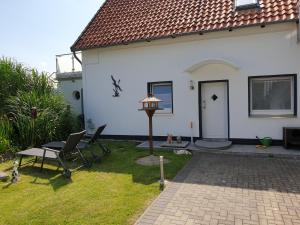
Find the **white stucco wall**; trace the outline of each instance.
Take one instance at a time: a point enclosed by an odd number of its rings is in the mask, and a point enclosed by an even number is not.
[[[108,124],[105,134],[116,135],[146,135],[148,131],[148,124],[146,114],[137,110],[140,106],[138,102],[147,95],[147,82],[168,81],[173,81],[174,115],[158,115],[154,117],[154,135],[164,136],[168,133],[184,136],[190,136],[189,121],[194,123],[194,137],[199,135],[198,81],[229,79],[230,117],[230,138],[248,138],[252,139],[258,136],[269,136],[275,139],[282,139],[282,126],[300,126],[300,118],[248,118],[248,76],[288,74],[298,74],[298,85],[300,73],[300,46],[297,42],[296,23],[268,26],[264,28],[256,27],[239,29],[232,32],[225,31],[209,33],[202,36],[198,35],[133,44],[86,51],[83,52],[83,78],[85,119],[92,119],[96,126],[103,124]],[[233,63],[238,69],[233,68],[225,64],[215,63],[208,64],[196,69],[191,66],[208,59],[224,59]],[[120,86],[124,89],[119,98],[113,98],[111,75],[121,80]],[[189,90],[189,82],[192,78],[195,82],[195,90]],[[194,72],[186,72],[192,68]],[[298,99],[298,113],[300,103]]]
[[[77,100],[74,98],[73,93],[75,91],[79,91],[81,94],[82,84],[82,80],[80,79],[77,79],[73,80],[60,80],[58,83],[58,85],[57,90],[62,93],[64,97],[67,102],[71,107],[72,111],[77,115],[82,114],[81,99]]]

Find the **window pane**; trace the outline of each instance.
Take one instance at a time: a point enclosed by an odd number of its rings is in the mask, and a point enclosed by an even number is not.
[[[257,0],[236,0],[236,6],[240,6],[252,4],[256,4],[257,2]]]
[[[290,78],[285,79],[271,79],[267,80],[267,79],[262,80],[260,79],[252,80],[252,110],[292,110],[292,95],[291,97],[292,79]]]
[[[172,109],[172,88],[171,84],[168,84],[164,85],[153,85],[152,89],[153,93],[154,96],[163,101],[159,103],[159,107],[165,109]]]

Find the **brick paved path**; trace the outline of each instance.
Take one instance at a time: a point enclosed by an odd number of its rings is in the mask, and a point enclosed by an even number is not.
[[[270,225],[277,224],[288,224],[300,225],[300,161],[292,159],[262,158],[213,154],[196,154],[188,164],[177,176],[174,181],[169,183],[168,186],[146,211],[137,222],[137,225],[152,224],[167,225],[176,224],[180,225],[187,224],[239,224],[243,225],[262,224],[266,224]]]

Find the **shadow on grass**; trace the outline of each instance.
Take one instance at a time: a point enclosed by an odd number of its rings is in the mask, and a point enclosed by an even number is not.
[[[96,145],[90,147],[102,158],[101,162],[94,162],[92,168],[86,168],[81,166],[81,163],[77,162],[68,162],[67,164],[73,174],[81,171],[105,173],[128,174],[132,176],[132,182],[148,185],[159,181],[160,177],[160,170],[159,166],[142,166],[135,163],[138,158],[149,155],[148,151],[136,149],[136,143],[134,142],[105,141],[105,143],[112,151],[112,153],[103,157],[101,149]],[[37,185],[51,185],[55,191],[73,182],[71,179],[65,178],[62,174],[62,168],[58,168],[56,162],[46,160],[42,171],[40,168],[40,163],[30,164],[21,167],[19,171],[21,175],[24,174],[32,177],[33,179],[30,183]],[[163,151],[156,151],[156,155],[163,155],[171,161],[171,162],[165,165],[166,177],[168,179],[172,179],[178,171],[186,162],[187,158],[181,156],[177,156],[171,152]],[[89,148],[84,151],[85,156],[90,160],[92,160]]]
[[[13,183],[14,182],[8,182],[10,183],[6,183],[2,188],[2,189],[6,189],[10,187]]]
[[[148,156],[149,152],[144,149],[137,149],[135,142],[108,141],[106,144],[112,151],[111,155],[105,156],[101,164],[94,164],[90,171],[93,172],[116,173],[121,174],[131,174],[133,182],[142,184],[147,185],[158,182],[160,178],[160,166],[143,166],[136,163],[136,160],[142,157]],[[165,178],[171,180],[184,165],[191,156],[180,156],[176,155],[171,151],[159,150],[155,150],[154,155],[162,155],[166,158],[170,160],[170,163],[164,165],[165,169]]]
[[[72,179],[67,179],[62,175],[62,171],[61,167],[60,169],[43,168],[43,170],[41,170],[39,166],[31,165],[29,164],[19,169],[20,176],[25,175],[32,177],[32,181],[30,181],[31,184],[47,186],[51,185],[54,191],[58,190],[58,189],[71,183],[72,183]],[[48,162],[46,166],[49,166]]]

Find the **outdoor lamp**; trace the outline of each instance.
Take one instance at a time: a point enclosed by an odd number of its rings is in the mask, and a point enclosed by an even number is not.
[[[190,80],[189,83],[190,90],[194,90],[194,85],[195,87],[194,82],[193,80],[192,80]]]
[[[152,122],[152,118],[156,110],[162,110],[162,108],[159,108],[159,102],[161,102],[163,101],[155,97],[151,94],[148,95],[148,96],[141,101],[140,101],[142,104],[142,109],[138,109],[141,111],[145,111],[148,116],[149,120],[149,146],[150,154],[153,155],[153,133]]]

